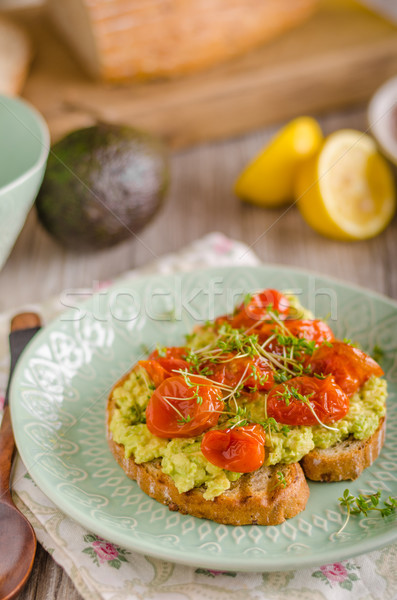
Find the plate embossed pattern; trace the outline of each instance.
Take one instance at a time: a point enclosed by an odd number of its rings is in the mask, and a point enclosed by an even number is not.
[[[354,493],[382,490],[388,495],[397,495],[397,352],[397,305],[381,296],[322,277],[283,267],[212,268],[181,275],[155,276],[116,285],[63,315],[39,334],[21,358],[12,387],[12,416],[18,449],[30,473],[44,492],[65,512],[89,529],[121,545],[158,557],[203,567],[253,571],[283,569],[328,562],[371,550],[396,539],[395,518],[353,518],[341,536],[336,535],[345,518],[336,500],[347,486]],[[306,511],[277,527],[244,526],[232,527],[175,513],[143,494],[116,464],[106,444],[104,414],[107,395],[113,383],[154,344],[174,345],[183,342],[183,337],[194,324],[231,309],[241,294],[265,287],[294,290],[303,302],[319,316],[330,315],[330,324],[338,337],[348,337],[358,342],[369,352],[376,343],[386,352],[383,362],[389,385],[389,393],[386,442],[378,461],[355,482],[326,484],[310,483],[311,494]]]

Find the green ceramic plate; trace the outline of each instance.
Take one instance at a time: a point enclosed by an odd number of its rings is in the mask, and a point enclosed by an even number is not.
[[[382,296],[323,277],[285,267],[265,266],[206,270],[173,276],[155,276],[117,284],[105,292],[95,295],[79,308],[72,308],[36,336],[21,358],[12,385],[12,417],[18,449],[31,475],[46,495],[62,510],[90,530],[127,548],[168,560],[209,568],[252,571],[281,570],[336,561],[377,548],[397,538],[396,517],[353,517],[341,536],[336,535],[345,519],[337,501],[347,483],[310,483],[311,494],[305,511],[282,525],[273,527],[249,526],[238,527],[226,526],[175,513],[143,494],[114,461],[105,441],[105,403],[111,385],[154,344],[178,345],[194,324],[230,310],[245,292],[267,287],[293,290],[317,316],[328,316],[336,336],[352,338],[370,352],[376,343],[385,351],[383,364],[389,383],[388,425],[386,443],[378,460],[357,481],[347,484],[353,493],[383,490],[386,495],[397,495],[397,360],[395,352],[397,343],[397,304]]]

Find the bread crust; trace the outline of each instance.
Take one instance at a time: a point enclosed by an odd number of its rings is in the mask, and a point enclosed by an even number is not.
[[[306,477],[310,480],[328,482],[346,480],[354,480],[361,474],[363,470],[372,465],[384,444],[386,424],[385,418],[382,418],[377,429],[370,438],[363,440],[355,440],[352,435],[335,446],[325,449],[314,449],[302,458],[301,463],[303,469]]]
[[[136,480],[142,491],[159,502],[168,506],[170,510],[177,511],[197,517],[209,519],[223,524],[238,525],[254,524],[263,525],[277,525],[303,511],[309,497],[309,488],[301,467],[298,463],[263,467],[257,471],[242,475],[240,479],[231,483],[231,487],[213,500],[205,500],[203,496],[204,488],[195,488],[185,493],[179,493],[171,477],[162,472],[160,459],[140,464],[135,463],[134,459],[125,457],[124,447],[114,441],[109,427],[115,407],[111,391],[107,406],[107,438],[110,449],[117,462],[131,479]],[[281,470],[286,482],[285,488],[281,487],[277,474]],[[124,381],[125,377],[116,385]]]

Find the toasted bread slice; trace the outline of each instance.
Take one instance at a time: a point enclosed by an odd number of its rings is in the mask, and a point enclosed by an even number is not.
[[[175,511],[201,518],[206,518],[223,524],[240,525],[250,524],[269,525],[277,525],[301,512],[305,508],[309,495],[309,488],[299,463],[261,468],[257,471],[243,475],[239,480],[231,483],[231,488],[210,501],[203,498],[204,488],[195,488],[185,493],[179,493],[171,477],[162,472],[160,458],[139,465],[131,458],[125,458],[124,447],[113,440],[109,425],[115,408],[115,404],[111,394],[108,401],[107,412],[107,437],[110,449],[119,464],[130,478],[136,480],[140,488],[151,497]],[[287,486],[281,487],[277,473],[282,472]]]
[[[301,464],[307,478],[316,481],[328,481],[326,482],[357,479],[363,470],[370,466],[378,456],[383,445],[385,436],[385,418],[382,418],[378,427],[371,437],[365,440],[356,440],[351,436],[336,445],[326,449],[314,449],[301,459]]]

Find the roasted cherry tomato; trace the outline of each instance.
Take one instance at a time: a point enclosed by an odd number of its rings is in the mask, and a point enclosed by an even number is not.
[[[328,325],[324,322],[318,319],[311,320],[309,319],[304,319],[300,320],[287,320],[285,324],[287,328],[294,337],[304,338],[309,341],[315,341],[317,345],[327,341],[332,342],[334,339],[334,334]]]
[[[236,353],[228,353],[218,357],[219,362],[214,363],[208,362],[203,365],[208,369],[207,376],[215,381],[235,388],[240,382],[247,388],[258,390],[270,390],[274,384],[273,371],[268,361],[259,357],[252,358],[248,357],[234,358]]]
[[[152,360],[162,358],[182,359],[185,360],[190,351],[184,347],[165,347],[160,350],[157,348],[149,355],[148,360]]]
[[[264,446],[265,440],[265,434],[263,429],[260,425],[254,424],[222,430],[213,430],[206,432],[203,438],[201,446],[201,450],[206,459],[213,464],[221,468],[236,472],[245,473],[251,472],[260,468],[264,462],[265,454]]]
[[[290,335],[299,338],[303,338],[309,341],[313,341],[318,345],[326,341],[330,342],[334,340],[334,334],[328,325],[323,321],[316,319],[313,320],[305,319],[303,320],[286,320],[283,322]],[[262,345],[271,337],[275,334],[288,336],[288,333],[279,327],[274,323],[263,323],[257,331],[259,341]],[[280,354],[283,354],[283,347],[278,341],[275,336],[265,347],[266,350]]]
[[[289,310],[289,303],[287,298],[282,294],[276,290],[271,289],[267,289],[252,296],[248,302],[242,304],[236,309],[236,313],[231,320],[231,326],[236,329],[247,328],[257,325],[258,321],[262,321],[270,318],[269,309],[275,311],[283,320],[287,317]]]
[[[359,389],[372,375],[381,376],[385,373],[375,360],[359,349],[340,341],[334,341],[331,346],[324,345],[316,350],[310,360],[311,369],[313,373],[332,374],[336,382],[344,391],[349,396]]]
[[[275,386],[270,392],[267,398],[267,411],[268,417],[273,417],[277,422],[289,425],[318,425],[319,423],[312,411],[314,411],[320,421],[325,424],[332,423],[341,419],[346,415],[349,409],[349,398],[341,388],[336,383],[333,377],[329,376],[324,379],[318,379],[314,377],[300,376],[289,380],[285,383]],[[306,398],[308,402],[302,401]]]
[[[185,360],[174,358],[159,358],[154,360],[149,360],[139,361],[140,365],[145,368],[154,384],[156,388],[167,378],[178,375],[175,371],[180,370],[189,370],[189,365]]]
[[[146,411],[146,421],[149,431],[159,437],[164,438],[189,437],[198,435],[217,424],[220,413],[223,409],[224,405],[220,391],[216,386],[201,385],[203,380],[193,375],[188,378],[194,386],[189,386],[182,376],[171,377],[164,380],[162,384],[154,391],[149,401]]]
[[[176,370],[189,370],[189,365],[185,358],[189,351],[183,347],[167,347],[160,353],[157,349],[150,354],[147,360],[138,361],[140,365],[145,368],[154,384],[156,388],[167,378],[177,375]]]
[[[271,289],[267,289],[251,296],[248,302],[243,303],[237,307],[233,316],[223,316],[219,317],[214,321],[218,325],[227,322],[234,328],[241,329],[254,328],[260,322],[270,318],[269,309],[276,311],[281,319],[285,319],[289,311],[289,304],[288,300],[283,294],[276,290]]]

